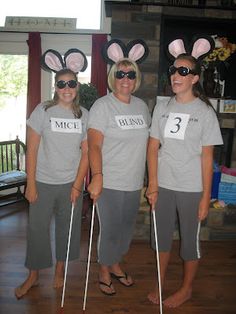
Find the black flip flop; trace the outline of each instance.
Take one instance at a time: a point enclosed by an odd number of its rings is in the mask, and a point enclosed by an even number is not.
[[[110,296],[112,296],[116,294],[116,292],[115,291],[110,293],[105,291],[101,289],[101,288],[100,286],[100,291],[104,294]],[[101,285],[111,288],[112,284],[112,280],[110,283],[111,284],[104,283],[106,282],[99,281],[99,285]]]
[[[113,273],[110,273],[111,277],[119,281],[119,283],[125,286],[125,287],[129,287],[133,286],[134,282],[133,282],[130,284],[125,284],[123,281],[122,283],[122,279],[128,280],[128,274],[126,273],[123,274],[125,275],[117,275]]]

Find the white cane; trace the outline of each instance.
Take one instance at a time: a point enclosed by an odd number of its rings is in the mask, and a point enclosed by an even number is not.
[[[87,264],[86,280],[85,287],[84,295],[83,308],[83,312],[85,312],[87,296],[88,285],[89,273],[90,268],[91,252],[92,243],[93,233],[94,220],[95,210],[95,204],[93,204],[92,211],[91,223],[90,232],[89,248]]]
[[[155,209],[152,209],[153,220],[154,232],[155,239],[156,253],[157,272],[158,276],[158,282],[159,294],[159,298],[160,314],[162,314],[162,292],[161,283],[160,268],[159,251],[158,247],[157,232],[156,220]]]
[[[62,295],[61,302],[61,313],[64,305],[65,294],[66,282],[67,277],[68,263],[70,247],[71,235],[72,230],[72,226],[74,210],[74,205],[72,202],[71,213],[70,223],[69,230],[68,239],[67,250],[66,259],[65,270],[64,279]]]

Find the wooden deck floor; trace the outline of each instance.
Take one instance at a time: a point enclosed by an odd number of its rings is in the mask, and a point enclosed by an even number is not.
[[[39,286],[34,288],[22,300],[17,300],[14,296],[14,288],[26,278],[27,271],[24,267],[26,231],[27,219],[27,205],[24,202],[0,208],[0,314],[7,314],[55,314],[60,313],[61,290],[52,289],[53,269],[48,269],[41,272]],[[236,314],[236,241],[202,242],[203,256],[198,274],[195,282],[193,298],[177,309],[169,309],[163,308],[163,313],[170,314]],[[133,241],[130,251],[124,260],[124,269],[131,274],[136,284],[128,289],[114,282],[117,293],[114,297],[106,297],[98,289],[97,278],[96,247],[97,227],[95,223],[95,228],[89,282],[86,314],[125,314],[129,313],[136,314],[159,314],[159,307],[150,303],[146,297],[152,287],[156,273],[155,254],[146,241]],[[69,264],[65,301],[63,314],[83,314],[82,310],[84,290],[89,230],[89,218],[83,220],[81,252],[80,260]],[[178,287],[182,272],[181,261],[178,255],[178,241],[175,241],[163,296],[164,297],[175,291]]]

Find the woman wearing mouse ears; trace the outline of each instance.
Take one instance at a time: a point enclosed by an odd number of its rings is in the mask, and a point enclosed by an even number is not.
[[[176,39],[168,45],[169,54],[175,59],[169,70],[171,85],[174,95],[167,104],[156,105],[153,115],[147,157],[149,182],[146,195],[152,208],[156,213],[157,232],[159,245],[161,287],[165,288],[165,277],[170,257],[174,229],[177,217],[180,229],[180,255],[183,261],[183,279],[180,288],[170,296],[163,298],[164,306],[171,308],[177,307],[192,297],[193,283],[201,256],[199,237],[201,222],[207,217],[211,195],[211,189],[213,166],[213,152],[214,146],[223,144],[218,121],[215,112],[208,99],[203,95],[199,80],[201,72],[200,58],[204,57],[211,49],[211,42],[205,38],[199,38],[192,43],[191,53],[187,52],[182,39]],[[148,297],[151,302],[158,304],[160,299],[157,284]]]
[[[55,50],[49,49],[42,56],[42,67],[47,70],[55,72],[55,91],[53,99],[39,104],[34,110],[27,121],[27,156],[26,160],[27,180],[26,197],[30,203],[27,239],[27,248],[25,265],[29,272],[28,276],[24,282],[15,289],[15,294],[18,299],[23,297],[28,291],[39,283],[39,272],[43,269],[51,267],[53,263],[50,239],[50,230],[51,216],[55,215],[55,255],[56,263],[53,287],[58,288],[63,287],[64,273],[64,263],[66,259],[68,234],[73,203],[74,209],[69,260],[73,260],[79,257],[81,222],[82,199],[83,181],[88,169],[87,142],[86,127],[87,129],[88,111],[79,105],[77,72],[86,70],[87,60],[84,54],[79,49],[69,49],[63,57]]]
[[[89,157],[92,179],[88,188],[91,198],[96,202],[100,228],[97,247],[98,251],[98,261],[100,265],[99,274],[99,289],[105,294],[110,296],[116,293],[113,279],[125,287],[131,287],[134,283],[132,278],[121,267],[120,263],[123,257],[128,251],[131,241],[137,213],[140,205],[140,194],[144,181],[147,142],[149,134],[149,127],[151,120],[147,105],[140,99],[132,95],[140,86],[141,74],[137,63],[143,61],[147,55],[148,49],[145,43],[140,40],[135,40],[126,45],[118,39],[112,39],[103,48],[103,56],[108,62],[113,64],[109,72],[108,81],[111,93],[97,100],[93,105],[89,113],[88,130]]]

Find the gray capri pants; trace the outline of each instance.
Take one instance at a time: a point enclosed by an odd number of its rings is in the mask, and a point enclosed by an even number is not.
[[[38,270],[50,267],[52,266],[52,255],[50,235],[50,225],[53,213],[55,214],[55,241],[56,251],[55,253],[57,261],[65,261],[66,258],[69,228],[71,213],[71,203],[70,198],[72,183],[57,185],[48,184],[37,182],[38,198],[36,202],[30,205],[29,212],[29,217],[27,239],[27,245],[25,266],[31,270]],[[81,222],[82,195],[81,194],[74,209],[70,249],[69,260],[77,259],[79,257]]]
[[[100,228],[97,246],[98,252],[98,263],[109,266],[118,263],[122,260],[122,256],[127,253],[131,242],[136,221],[137,213],[139,209],[140,201],[140,196],[141,190],[133,191],[123,191],[108,189],[104,188],[98,202],[97,211]]]
[[[198,219],[198,215],[199,203],[203,192],[183,192],[170,190],[159,187],[159,193],[156,208],[156,217],[158,240],[159,251],[164,252],[169,252],[171,249],[173,238],[173,233],[175,229],[177,216],[179,222],[181,243],[180,250],[180,255],[183,260],[195,260],[201,258],[199,237],[200,229],[200,223]],[[152,243],[154,243],[154,236],[152,231]]]

